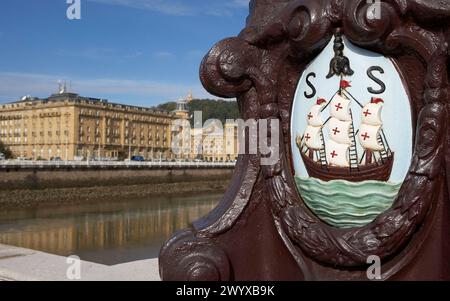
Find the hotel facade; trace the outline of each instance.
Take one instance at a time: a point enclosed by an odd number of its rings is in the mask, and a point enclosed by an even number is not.
[[[16,102],[0,105],[0,141],[11,150],[15,158],[35,160],[50,160],[57,157],[63,160],[109,159],[122,160],[138,155],[154,161],[179,159],[186,160],[201,160],[211,162],[224,162],[237,160],[238,154],[238,133],[236,123],[227,122],[224,126],[218,120],[208,123],[201,129],[180,128],[175,125],[181,121],[190,127],[189,104],[193,99],[192,93],[185,99],[178,100],[176,110],[172,112],[154,109],[111,103],[106,100],[84,97],[74,93],[68,93],[64,87],[60,87],[60,91],[44,99],[27,96]]]
[[[173,127],[178,130],[173,132],[173,150],[177,159],[191,160],[200,160],[208,162],[228,162],[237,160],[239,152],[238,137],[238,126],[236,122],[232,121],[228,121],[224,124],[219,120],[209,120],[201,127],[196,127],[192,128],[190,123],[189,108],[189,103],[194,99],[190,93],[187,98],[178,100],[176,109],[174,112],[177,117],[177,126]]]
[[[49,160],[57,157],[63,160],[78,160],[89,158],[104,158],[125,159],[135,155],[140,155],[148,159],[171,159],[171,124],[176,117],[174,113],[153,109],[110,103],[105,100],[83,97],[73,93],[67,93],[63,88],[60,92],[45,99],[25,97],[20,101],[13,103],[0,105],[0,139],[12,152],[16,158],[37,159]]]

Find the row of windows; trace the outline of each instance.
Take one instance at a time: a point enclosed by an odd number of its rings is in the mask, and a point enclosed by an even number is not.
[[[20,116],[20,118],[10,119],[3,119],[0,121],[0,125],[2,126],[6,126],[21,125],[24,121],[25,123],[31,118],[27,116]],[[63,119],[61,115],[50,116],[44,115],[40,114],[42,115],[35,115],[31,116],[32,120],[33,119],[41,118],[43,123],[44,120],[47,120],[47,122],[56,121],[60,121]],[[66,120],[67,122],[69,119],[69,115],[64,115],[67,117]],[[58,118],[57,119],[57,120],[54,119]]]
[[[125,120],[125,126],[129,126],[132,122],[130,122],[130,118],[133,121],[138,122],[159,123],[167,124],[171,122],[169,121],[171,120],[163,118],[151,117],[144,116],[128,118],[127,114],[124,118]],[[120,117],[117,113],[113,114],[112,115],[107,113],[106,116],[108,117],[106,120],[107,125],[109,125],[113,122],[119,123],[117,122],[119,121],[114,121],[111,119],[120,119]],[[83,110],[81,114],[83,116],[90,115],[99,117],[95,119],[97,124],[101,123],[100,122],[99,111],[94,115],[95,114],[91,114],[83,113]],[[86,118],[80,117],[80,123],[84,123],[86,120]]]
[[[27,143],[36,144],[62,144],[60,143],[65,141],[64,140],[58,139],[50,139],[36,138],[30,139],[27,137],[11,137],[3,138],[2,136],[2,141],[8,144],[29,144]]]
[[[9,130],[13,129],[12,126],[15,129],[22,129],[28,128],[28,124],[26,123],[22,124],[22,123],[18,124],[14,124],[9,126],[8,125],[4,125],[4,126],[0,128],[1,130],[5,130],[9,129]],[[44,124],[44,122],[42,122],[39,124],[41,128],[48,127],[46,128],[51,128],[53,127],[53,123],[48,123]],[[57,128],[61,127],[61,123],[57,121],[56,126]],[[32,128],[36,128],[36,123],[32,123]],[[66,128],[68,125],[68,121],[66,121],[65,124]]]
[[[66,130],[64,132],[58,131],[46,131],[48,132],[43,131],[35,132],[36,131],[31,132],[31,136],[36,138],[38,133],[40,137],[44,137],[46,132],[46,134],[50,137],[54,135],[52,134],[55,134],[55,136],[61,136],[61,132],[65,136],[69,136],[69,132],[70,131]],[[6,132],[8,131],[0,131],[0,137],[28,137],[28,131],[26,128],[22,133],[20,130],[12,132],[12,131]]]
[[[112,134],[117,136],[120,135],[120,128],[107,128],[106,131],[106,135],[109,135],[108,136]],[[85,134],[83,133],[87,132],[89,135],[91,132],[91,128],[90,126],[86,127],[80,126],[79,130],[80,136]],[[133,137],[137,137],[136,133],[137,134],[136,130],[131,131],[128,129],[125,130],[125,136],[129,136],[131,132]],[[99,127],[95,127],[94,131],[97,136],[100,132],[100,131]],[[160,135],[159,128],[157,128],[156,136],[156,140],[160,138]],[[149,139],[152,139],[153,135],[153,131],[149,131],[148,134]],[[162,133],[163,139],[167,139],[167,133],[166,131]],[[141,131],[139,136],[142,138],[145,136],[145,133]]]
[[[128,138],[124,140],[126,145],[131,144],[137,145],[139,140],[139,146],[140,145],[144,145],[160,147],[161,146],[165,147],[169,146],[167,141],[163,141],[155,140],[157,141],[150,140],[146,142],[144,139],[138,140],[136,139],[128,139]],[[80,136],[79,141],[81,143],[90,143],[95,142],[95,144],[97,144],[101,143],[100,138],[101,137],[95,136],[96,137],[86,136]],[[119,144],[121,143],[119,138],[115,138],[107,137],[106,140],[106,144]]]

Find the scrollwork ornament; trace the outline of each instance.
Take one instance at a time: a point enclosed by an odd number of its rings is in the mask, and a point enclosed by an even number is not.
[[[297,264],[302,274],[298,279],[320,279],[328,277],[334,279],[365,278],[359,274],[366,269],[368,256],[377,255],[392,268],[382,276],[385,280],[396,275],[408,264],[417,264],[412,259],[426,242],[427,235],[433,231],[434,218],[442,207],[448,208],[445,198],[450,192],[450,127],[448,123],[450,112],[450,92],[449,84],[450,2],[417,0],[382,0],[380,19],[372,18],[367,0],[269,0],[258,3],[252,0],[252,20],[238,37],[226,39],[216,44],[203,60],[200,72],[202,83],[209,92],[222,97],[236,97],[243,118],[279,120],[283,130],[280,134],[280,159],[272,165],[262,167],[260,154],[245,155],[240,158],[232,186],[216,211],[190,229],[174,236],[161,251],[161,275],[168,280],[223,280],[244,278],[248,271],[234,265],[243,249],[220,242],[233,239],[242,243],[251,238],[239,236],[243,228],[259,239],[262,234],[248,224],[268,217],[261,208],[268,204],[270,217],[279,239]],[[381,214],[370,224],[358,228],[340,229],[327,225],[310,211],[296,189],[290,151],[290,109],[298,80],[308,64],[329,42],[338,30],[351,42],[357,46],[378,52],[393,60],[402,75],[409,91],[414,123],[414,150],[408,174],[392,207]],[[281,254],[281,247],[272,253],[262,248],[251,252],[266,263],[275,261],[266,254]],[[267,270],[263,277],[269,277],[280,269]],[[268,17],[260,15],[275,7],[273,15]],[[286,272],[290,268],[287,263],[283,267]],[[407,66],[412,62],[415,68]]]
[[[163,279],[171,281],[226,281],[230,280],[230,264],[227,256],[223,249],[213,242],[209,240],[196,237],[192,231],[186,231],[177,235],[167,243],[161,251],[160,260],[160,274]]]

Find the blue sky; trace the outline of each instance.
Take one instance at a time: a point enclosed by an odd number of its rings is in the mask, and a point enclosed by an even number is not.
[[[202,58],[215,43],[224,38],[237,35],[244,26],[248,10],[248,0],[81,0],[81,20],[68,20],[66,16],[68,5],[65,0],[15,0],[0,2],[0,103],[15,101],[25,95],[46,97],[57,90],[57,80],[64,80],[70,83],[71,90],[82,95],[107,99],[111,101],[146,106],[151,106],[185,96],[191,88],[195,97],[211,97],[202,87],[198,78],[198,69]]]

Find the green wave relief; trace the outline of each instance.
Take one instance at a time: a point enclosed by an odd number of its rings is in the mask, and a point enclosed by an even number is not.
[[[377,216],[390,208],[398,194],[403,183],[396,184],[387,182],[369,181],[355,183],[342,180],[338,180],[327,182],[312,178],[302,178],[296,177],[297,186],[301,195],[308,206],[321,220],[332,226],[339,228],[351,228],[364,226],[372,222]]]

